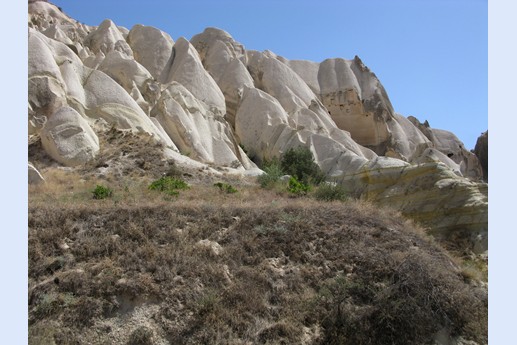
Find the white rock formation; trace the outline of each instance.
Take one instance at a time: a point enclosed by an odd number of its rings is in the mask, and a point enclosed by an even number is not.
[[[444,130],[430,128],[426,120],[426,122],[422,124],[414,117],[410,116],[409,119],[430,141],[435,148],[459,165],[462,176],[470,178],[474,180],[479,180],[483,175],[481,166],[478,159],[475,154],[467,150],[462,142],[451,132]]]
[[[222,30],[214,28],[206,28],[203,33],[194,36],[191,41],[198,52],[205,68],[210,74],[224,94],[226,106],[226,113],[225,117],[232,127],[235,127],[235,117],[238,106],[242,98],[244,88],[254,87],[254,82],[245,65],[246,57],[246,52],[242,44],[237,42],[226,32]]]
[[[257,162],[279,156],[290,148],[302,145],[308,147],[324,172],[359,197],[396,208],[427,226],[436,234],[465,233],[478,245],[477,250],[486,250],[487,218],[487,184],[474,182],[483,176],[478,160],[451,132],[434,129],[412,117],[407,118],[395,112],[387,94],[377,77],[358,59],[328,59],[320,63],[300,60],[288,60],[271,52],[248,51],[223,30],[209,28],[188,41],[181,37],[174,42],[169,35],[155,28],[136,24],[130,31],[106,19],[97,28],[78,23],[47,2],[29,3],[28,115],[29,135],[41,135],[44,148],[51,157],[65,165],[81,164],[93,158],[98,149],[98,141],[94,131],[103,126],[150,133],[166,145],[164,152],[168,158],[191,167],[206,169],[208,164],[236,173],[254,175],[259,171],[238,144],[243,146]]]
[[[225,110],[225,101],[224,96],[214,80],[204,68],[196,50],[187,40],[181,37],[176,42],[173,47],[173,52],[161,76],[161,83],[166,84],[175,81],[185,86],[192,94],[196,98],[214,109],[213,111],[218,113],[224,116]]]
[[[106,54],[112,51],[118,51],[128,57],[133,57],[133,53],[130,47],[126,41],[120,29],[110,20],[106,19],[93,31],[88,34],[84,39],[84,45],[88,47],[92,52],[96,54],[100,52]]]
[[[150,72],[154,79],[158,80],[171,55],[174,42],[172,38],[166,33],[153,27],[136,24],[129,32],[127,39],[128,44],[132,48],[135,60],[145,67]]]
[[[82,118],[80,114],[70,107],[63,107],[51,116],[41,131],[41,142],[45,150],[52,158],[66,166],[73,166],[86,163],[94,158],[99,149],[99,141],[96,135],[86,120]]]
[[[182,153],[194,159],[208,163],[236,168],[243,166],[249,168],[255,167],[245,154],[241,151],[233,137],[233,133],[218,109],[206,104],[198,99],[180,83],[172,82],[163,93],[157,105],[153,110],[153,114],[166,132]]]

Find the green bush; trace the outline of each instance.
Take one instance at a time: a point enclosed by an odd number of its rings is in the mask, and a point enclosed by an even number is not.
[[[325,177],[319,166],[315,162],[312,153],[307,147],[298,147],[296,148],[292,148],[283,154],[281,160],[281,168],[287,175],[295,176],[297,180],[307,184],[311,183],[317,185],[324,181]]]
[[[280,179],[285,174],[280,165],[279,161],[276,159],[269,162],[265,162],[263,168],[264,174],[260,175],[257,179],[262,188],[270,188],[274,186]]]
[[[184,190],[190,188],[188,184],[184,181],[178,178],[173,177],[169,176],[164,176],[159,179],[152,182],[149,186],[149,190],[154,190],[161,191],[174,196],[178,195],[180,193],[176,190]]]
[[[314,196],[317,200],[324,201],[333,201],[335,200],[340,201],[344,201],[348,198],[348,194],[346,190],[342,185],[331,183],[322,183],[317,189],[314,194]]]
[[[220,182],[218,182],[214,184],[214,186],[219,188],[222,192],[225,192],[229,194],[238,192],[238,190],[236,188],[229,184]]]
[[[298,181],[293,175],[289,180],[288,186],[287,188],[288,192],[292,194],[297,196],[306,195],[311,189],[311,188],[310,184]]]
[[[113,192],[110,188],[101,185],[97,185],[95,189],[92,192],[94,200],[95,199],[105,199],[112,196]]]

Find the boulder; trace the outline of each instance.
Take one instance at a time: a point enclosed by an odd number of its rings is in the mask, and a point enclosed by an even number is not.
[[[45,126],[41,131],[41,138],[42,146],[50,157],[62,164],[66,166],[74,166],[85,163],[93,159],[99,150],[99,141],[95,133],[90,127],[85,119],[71,107],[63,107],[50,116]]]

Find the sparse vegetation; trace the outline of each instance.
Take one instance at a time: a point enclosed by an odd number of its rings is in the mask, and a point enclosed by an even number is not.
[[[108,187],[101,185],[97,185],[93,191],[92,190],[93,197],[94,199],[98,199],[99,200],[108,198],[112,196],[113,195],[113,191]]]
[[[306,195],[316,186],[323,182],[325,177],[319,167],[315,162],[311,151],[305,147],[299,147],[294,149],[290,149],[281,157],[280,161],[276,159],[265,162],[263,167],[264,173],[258,177],[258,181],[262,188],[281,190],[286,190],[292,196],[302,196]],[[289,180],[283,182],[280,177],[289,175]],[[329,194],[328,190],[326,193]]]
[[[324,181],[325,176],[319,167],[314,161],[314,158],[311,151],[306,147],[301,146],[299,147],[290,149],[282,155],[281,164],[282,171],[289,175],[296,177],[297,180],[305,184],[312,184],[317,185]]]
[[[280,182],[280,178],[285,175],[280,165],[279,161],[275,159],[275,160],[265,162],[262,168],[265,174],[258,176],[257,180],[261,187],[271,189]]]
[[[296,177],[292,176],[291,176],[289,180],[287,189],[290,194],[294,196],[300,196],[307,195],[307,193],[311,191],[311,186],[307,183],[301,182],[296,179]]]
[[[150,344],[155,343],[190,344],[432,344],[437,331],[447,330],[451,338],[460,335],[481,345],[487,343],[487,288],[483,283],[488,262],[465,258],[456,261],[443,249],[427,237],[423,231],[392,211],[350,199],[344,202],[328,203],[319,200],[340,200],[345,190],[335,190],[324,183],[315,188],[314,197],[288,198],[288,181],[279,180],[284,175],[279,162],[269,171],[267,188],[258,187],[255,178],[248,180],[224,175],[210,178],[205,172],[179,171],[172,163],[151,155],[141,137],[113,131],[100,136],[102,142],[120,145],[125,149],[103,149],[88,171],[51,168],[41,159],[46,184],[29,186],[28,280],[29,344]],[[109,185],[115,195],[101,203],[92,200],[92,191],[96,185]],[[181,203],[170,203],[157,191],[182,191]],[[225,184],[240,191],[227,198]],[[36,143],[30,150],[36,158],[40,152]],[[297,183],[309,185],[292,174]]]
[[[219,190],[228,194],[238,193],[238,190],[230,184],[225,183],[221,182],[218,182],[213,185],[218,188],[219,188]]]
[[[183,190],[191,188],[186,182],[179,178],[168,176],[164,176],[159,179],[152,182],[149,186],[149,190],[155,190],[164,192],[171,196],[175,196],[179,195],[178,190]]]
[[[324,201],[344,201],[348,199],[348,194],[345,188],[341,185],[335,183],[331,183],[327,182],[328,183],[323,183],[319,185],[314,194],[314,196],[317,200]]]
[[[183,204],[135,205],[55,204],[38,204],[29,207],[29,326],[36,339],[50,338],[57,343],[68,334],[80,335],[81,343],[127,343],[163,339],[175,344],[266,343],[299,344],[304,338],[311,344],[431,344],[435,333],[444,328],[450,329],[451,336],[461,335],[480,344],[486,342],[487,308],[487,291],[468,284],[445,251],[426,239],[424,235],[397,215],[356,201],[329,204],[306,198],[291,199],[272,204],[247,203],[230,198],[224,203],[200,200]],[[130,317],[138,310],[153,310],[152,328],[129,329],[125,332],[113,320]],[[218,243],[223,250],[218,256],[197,248],[196,243],[205,239]],[[38,331],[51,322],[55,325],[51,334]],[[66,239],[68,247],[56,246],[62,239]]]

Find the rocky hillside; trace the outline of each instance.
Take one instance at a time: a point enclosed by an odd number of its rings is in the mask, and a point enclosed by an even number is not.
[[[238,186],[239,192],[231,195],[218,193],[214,187],[195,185],[181,193],[177,202],[156,199],[155,195],[140,193],[133,201],[134,189],[115,191],[125,197],[119,200],[94,200],[82,197],[78,182],[72,184],[68,181],[51,187],[52,192],[64,188],[56,199],[49,198],[41,184],[29,206],[29,267],[28,276],[29,344],[323,344],[477,345],[487,344],[488,302],[487,286],[472,267],[462,264],[425,236],[423,231],[393,212],[363,202],[325,203],[304,198],[288,199],[257,187]]]
[[[40,146],[48,159],[32,161],[31,176],[39,177],[49,165],[81,167],[95,160],[100,151],[99,135],[112,128],[147,133],[161,142],[164,156],[179,166],[201,169],[217,174],[258,175],[263,162],[279,156],[291,148],[301,146],[309,148],[328,179],[342,185],[359,198],[392,207],[417,221],[437,236],[465,238],[477,252],[487,251],[488,214],[487,184],[481,182],[483,171],[476,155],[466,149],[460,140],[451,132],[431,128],[428,123],[396,113],[383,86],[373,72],[357,57],[351,60],[331,59],[320,62],[288,60],[269,51],[263,52],[248,50],[224,31],[212,27],[188,40],[181,37],[174,39],[167,33],[153,27],[136,25],[128,30],[107,19],[95,27],[79,23],[48,2],[29,2],[28,38],[29,56],[28,132],[30,145]],[[105,171],[115,168],[106,163]]]

